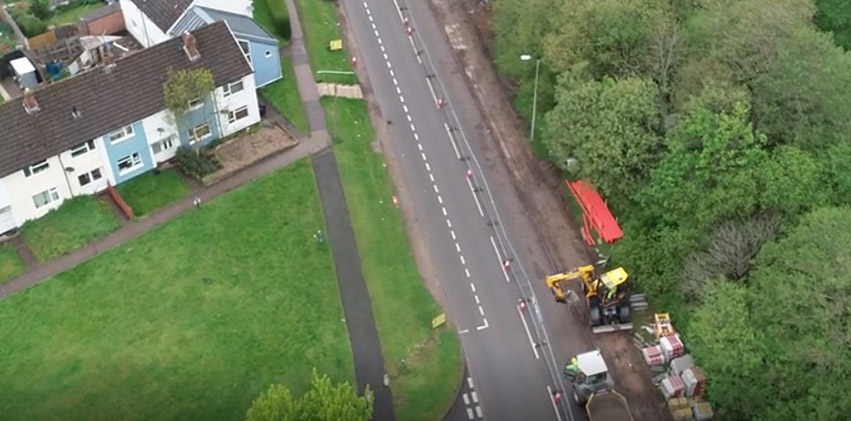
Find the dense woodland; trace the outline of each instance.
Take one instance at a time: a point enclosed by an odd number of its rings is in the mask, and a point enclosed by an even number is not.
[[[572,178],[593,179],[624,226],[625,238],[610,249],[612,260],[630,271],[636,286],[650,295],[659,310],[670,311],[690,350],[709,375],[708,395],[722,420],[848,420],[851,408],[851,218],[851,55],[843,48],[851,48],[851,2],[842,0],[493,0],[493,26],[496,37],[495,59],[501,73],[516,84],[515,106],[526,118],[530,116],[535,65],[518,59],[522,53],[541,58],[536,151],[562,168]]]

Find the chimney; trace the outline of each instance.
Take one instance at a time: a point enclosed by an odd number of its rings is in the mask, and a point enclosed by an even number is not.
[[[195,38],[192,34],[187,31],[185,31],[181,36],[183,43],[183,48],[187,55],[190,61],[194,62],[200,58],[200,53],[197,47],[197,42]]]
[[[40,109],[39,105],[35,96],[35,95],[30,88],[25,88],[23,94],[23,104],[24,108],[28,114],[33,114],[39,111]]]
[[[102,61],[104,65],[107,72],[108,72],[115,67],[115,61],[114,56],[109,49],[104,49],[102,53]]]
[[[73,119],[76,120],[82,117],[82,113],[76,106],[72,106],[72,109],[71,114]]]

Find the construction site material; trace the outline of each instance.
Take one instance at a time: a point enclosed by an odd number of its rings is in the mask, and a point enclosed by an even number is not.
[[[686,398],[682,397],[676,397],[668,400],[667,405],[669,412],[673,414],[676,410],[687,409],[691,410],[691,406]]]
[[[674,335],[665,336],[660,339],[660,345],[663,352],[668,360],[672,360],[685,354],[685,350],[684,345],[680,338],[679,334],[672,334]]]
[[[627,399],[613,389],[609,391],[600,392],[592,396],[588,401],[586,405],[586,410],[588,415],[589,421],[634,421],[628,406]]]
[[[696,421],[707,421],[713,419],[714,415],[711,405],[707,402],[697,402],[692,407],[692,412],[693,416]]]
[[[665,364],[666,360],[665,356],[662,351],[660,345],[654,345],[642,349],[642,355],[646,363],[651,367]]]
[[[680,397],[684,395],[685,391],[685,386],[680,376],[676,375],[670,375],[662,381],[660,387],[665,399],[670,399],[676,397]]]
[[[672,359],[670,365],[670,370],[673,374],[682,375],[683,371],[690,368],[694,367],[694,359],[689,355],[687,354],[680,357]]]
[[[676,411],[672,412],[672,416],[675,421],[684,421],[691,420],[692,418],[692,410],[689,408],[683,408],[685,409],[680,409]]]
[[[592,234],[592,230],[596,231],[600,238],[607,243],[613,243],[623,237],[623,232],[603,199],[596,190],[591,182],[587,180],[581,180],[574,182],[564,181],[577,201],[583,213],[583,226],[582,233],[587,245],[592,247],[596,245],[596,241]]]
[[[655,331],[657,338],[661,338],[665,336],[673,335],[675,332],[670,317],[668,313],[656,313],[654,316],[654,323]]]
[[[691,367],[683,371],[681,377],[686,388],[685,393],[686,396],[703,396],[707,380],[700,367],[694,366],[696,367]]]

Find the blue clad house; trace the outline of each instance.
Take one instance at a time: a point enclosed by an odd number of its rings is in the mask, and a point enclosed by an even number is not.
[[[257,88],[267,85],[282,78],[281,62],[278,48],[278,40],[264,29],[252,18],[242,15],[200,6],[192,6],[169,30],[169,36],[176,37],[186,31],[191,31],[211,23],[219,21],[226,22],[254,72],[255,84]]]
[[[148,143],[146,134],[141,121],[137,121],[103,136],[103,141],[114,178],[114,183],[119,184],[152,169],[155,165],[151,156],[148,151]]]

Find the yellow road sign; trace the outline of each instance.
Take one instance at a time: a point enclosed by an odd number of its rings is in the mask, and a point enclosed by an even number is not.
[[[343,47],[341,38],[336,40],[333,40],[329,42],[329,49],[332,51],[337,51],[342,50]]]
[[[432,328],[437,328],[445,324],[446,320],[446,315],[447,314],[443,313],[435,317],[432,321]]]

